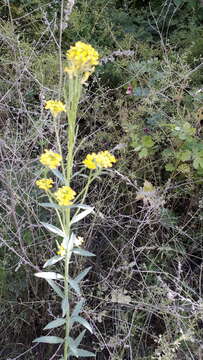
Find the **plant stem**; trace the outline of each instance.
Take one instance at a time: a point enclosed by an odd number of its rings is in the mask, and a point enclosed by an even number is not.
[[[72,176],[74,155],[75,136],[76,136],[75,132],[76,118],[78,105],[80,96],[81,86],[79,77],[75,77],[69,80],[68,99],[65,93],[65,97],[67,105],[68,123],[68,144],[66,176],[66,185],[70,186]],[[68,246],[65,258],[65,280],[64,288],[65,298],[68,303],[69,291],[69,262],[70,264],[71,251]],[[70,329],[70,316],[69,305],[66,312],[65,334],[64,351],[64,360],[68,360],[68,348],[69,350],[68,341]],[[70,217],[70,209],[66,209],[64,216],[65,228],[65,233],[67,237],[68,241],[70,241],[71,232]]]
[[[69,292],[69,269],[70,255],[69,251],[66,251],[65,262],[65,279],[64,292],[65,298],[68,302]],[[68,341],[70,328],[69,323],[70,314],[69,307],[68,305],[66,313],[65,333],[64,352],[64,360],[67,360],[68,358]],[[67,209],[66,212],[66,234],[67,238],[70,238],[70,209]]]
[[[75,142],[75,133],[76,117],[79,100],[80,96],[80,92],[81,86],[79,77],[76,77],[70,80],[69,79],[69,84],[68,105],[68,144],[67,165],[67,186],[70,186],[70,183],[72,175],[73,162],[74,152],[73,153]]]

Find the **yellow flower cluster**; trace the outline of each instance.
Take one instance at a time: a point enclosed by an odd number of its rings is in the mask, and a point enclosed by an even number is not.
[[[53,183],[54,183],[52,179],[50,178],[44,178],[36,181],[36,185],[41,189],[47,191],[49,189],[53,187]]]
[[[63,111],[66,112],[66,110],[65,106],[61,101],[53,100],[49,100],[46,102],[45,109],[49,109],[54,117],[58,115],[58,113],[63,112]]]
[[[73,190],[68,186],[62,186],[62,187],[58,189],[55,193],[55,197],[60,206],[67,206],[72,204],[72,201],[70,200],[73,200],[76,194],[74,190]]]
[[[70,78],[79,74],[83,74],[82,81],[80,82],[84,83],[95,69],[95,67],[98,63],[99,56],[98,52],[90,45],[80,41],[76,42],[75,46],[71,46],[70,50],[68,50],[66,55],[69,62],[69,66],[65,67],[64,71],[67,72]]]
[[[64,256],[65,256],[66,252],[66,250],[63,245],[58,245],[60,244],[57,245],[58,247],[57,255]]]
[[[97,154],[96,153],[88,154],[83,162],[84,165],[89,169],[104,168],[108,168],[113,166],[111,165],[117,161],[115,157],[108,151],[106,150],[107,151],[102,151]]]
[[[55,153],[51,150],[47,150],[46,148],[45,153],[43,153],[40,157],[40,162],[44,165],[51,169],[53,169],[57,168],[62,160],[62,158],[60,154]]]

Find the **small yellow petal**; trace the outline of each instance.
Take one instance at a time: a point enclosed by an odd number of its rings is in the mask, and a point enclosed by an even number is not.
[[[72,204],[72,200],[73,200],[76,194],[76,192],[68,186],[64,186],[60,188],[54,193],[56,199],[59,204],[59,205],[64,206],[68,206]]]
[[[40,159],[39,159],[41,163],[51,169],[53,169],[57,168],[60,164],[62,160],[62,158],[60,154],[55,153],[51,150],[47,150],[46,148],[45,153],[43,153],[40,157]]]
[[[65,106],[61,101],[53,100],[49,100],[46,102],[45,109],[49,109],[54,117],[58,115],[58,113],[62,112],[66,112],[66,110]]]
[[[107,151],[103,151],[96,154],[97,153],[88,154],[83,162],[84,165],[89,169],[104,168],[108,168],[113,166],[111,165],[117,161],[115,157],[108,151],[106,150]]]
[[[46,178],[41,179],[36,181],[36,185],[41,189],[46,191],[51,188],[53,187],[53,183],[54,183],[52,179],[48,178],[48,179]]]

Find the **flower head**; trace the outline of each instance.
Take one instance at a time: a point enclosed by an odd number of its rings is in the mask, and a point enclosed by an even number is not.
[[[49,189],[53,187],[53,183],[54,183],[52,179],[50,178],[44,178],[36,181],[36,185],[41,189],[47,191]]]
[[[58,115],[58,113],[63,112],[63,111],[66,112],[66,110],[65,106],[61,101],[53,100],[49,100],[46,102],[45,109],[49,109],[54,117]]]
[[[64,256],[65,256],[66,252],[66,250],[63,245],[61,245],[57,244],[58,248],[57,255]]]
[[[107,151],[102,151],[96,154],[97,153],[88,154],[83,162],[84,165],[89,169],[103,168],[107,168],[112,167],[112,164],[116,162],[116,159],[109,151],[105,150]]]
[[[83,162],[84,165],[89,169],[96,169],[97,167],[96,160],[97,154],[95,153],[91,153],[93,154],[88,154]]]
[[[84,74],[81,81],[83,83],[87,80],[91,73],[94,71],[95,67],[98,63],[99,56],[98,52],[90,45],[79,41],[77,42],[76,42],[75,46],[71,46],[70,50],[68,50],[66,55],[69,62],[69,66],[64,69],[68,74],[70,78],[80,73],[80,74]]]
[[[55,193],[55,197],[60,206],[67,206],[72,204],[72,200],[73,200],[76,194],[77,193],[68,186],[62,186],[62,187],[58,189]]]
[[[53,152],[52,150],[47,150],[46,148],[45,153],[43,153],[40,157],[40,162],[44,165],[51,169],[54,169],[58,167],[59,166],[62,159],[61,155]]]
[[[107,150],[105,151],[99,152],[97,156],[97,161],[96,159],[98,166],[99,167],[103,168],[107,168],[112,167],[112,164],[116,162],[116,158],[108,151]]]

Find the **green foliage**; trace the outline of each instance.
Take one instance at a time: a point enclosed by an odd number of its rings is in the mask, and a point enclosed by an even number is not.
[[[95,265],[90,253],[74,247],[74,262],[77,254],[77,261],[72,271],[70,281],[72,285],[70,307],[74,323],[73,335],[76,343],[71,343],[73,352],[79,349],[79,356],[93,357],[90,352],[78,348],[82,340],[89,348],[96,347],[98,358],[127,359],[155,358],[180,360],[184,357],[197,357],[202,338],[201,329],[202,300],[199,288],[201,276],[202,242],[202,200],[203,150],[201,125],[197,117],[198,110],[202,103],[202,68],[191,73],[201,62],[202,50],[202,9],[197,1],[188,0],[160,1],[146,1],[104,0],[89,1],[77,0],[67,26],[63,33],[62,50],[64,60],[66,48],[77,40],[83,40],[96,46],[102,57],[110,57],[115,50],[134,50],[134,56],[114,56],[113,60],[102,63],[83,92],[78,117],[79,148],[75,168],[79,169],[81,155],[106,147],[118,157],[116,174],[111,173],[111,181],[105,174],[97,180],[97,185],[90,188],[89,204],[96,207],[91,216],[93,223],[88,232],[89,220],[83,219],[81,226],[73,225],[86,235],[89,249],[97,255]],[[57,314],[50,326],[56,325],[56,335],[60,340],[64,322],[58,316],[67,309],[60,280],[48,279],[52,294],[40,279],[33,278],[33,267],[40,272],[44,264],[48,266],[56,264],[58,274],[61,269],[58,255],[54,256],[57,246],[52,240],[54,235],[47,233],[36,219],[40,218],[44,223],[51,223],[53,209],[61,210],[57,205],[48,207],[44,195],[40,199],[42,207],[36,208],[36,190],[34,184],[41,171],[36,166],[36,159],[44,148],[56,148],[53,123],[43,109],[44,100],[58,96],[58,47],[60,2],[55,1],[19,0],[10,0],[12,23],[6,1],[0,10],[1,20],[0,90],[2,99],[0,112],[1,150],[4,158],[1,171],[1,235],[4,240],[1,244],[0,261],[1,332],[0,359],[16,358],[24,351],[29,351],[28,359],[42,358],[48,360],[56,350],[56,345],[44,348],[42,342],[36,351],[30,347],[33,337],[39,337],[45,324],[51,320],[45,315],[45,307],[49,306],[50,314]],[[154,203],[136,201],[136,192],[146,179],[150,180],[155,189]],[[74,290],[87,298],[82,319],[79,312],[72,305],[77,297]],[[84,333],[78,336],[78,329],[81,324],[88,328],[86,321],[91,317],[95,325],[94,337]],[[64,142],[62,147],[65,152],[66,125],[62,116],[60,132]],[[80,285],[77,276],[82,276],[91,265],[93,270]],[[79,189],[84,182],[83,176],[72,180]],[[123,295],[116,300],[111,295],[112,289]],[[133,88],[132,94],[125,94],[129,84]],[[64,180],[55,173],[57,183]]]

